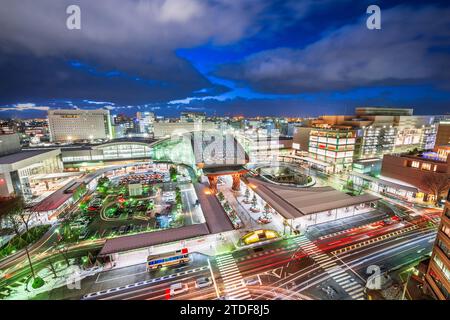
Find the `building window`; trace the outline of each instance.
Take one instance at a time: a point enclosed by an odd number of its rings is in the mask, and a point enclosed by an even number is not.
[[[446,237],[449,237],[450,239],[450,228],[444,225],[443,225],[441,229],[442,232],[448,236]]]
[[[431,270],[430,274],[433,279],[435,283],[447,300],[450,298],[450,294],[449,293],[446,289],[442,283],[438,278],[436,274]]]
[[[422,170],[425,170],[430,171],[431,169],[431,164],[429,163],[423,163],[422,166]]]
[[[419,168],[420,163],[418,162],[420,161],[412,161],[411,166],[411,167],[418,168]]]
[[[437,255],[434,255],[433,259],[436,264],[442,272],[447,280],[448,281],[450,281],[450,269],[447,268],[447,267],[441,260]]]
[[[441,239],[438,239],[437,244],[438,246],[441,250],[447,257],[448,258],[450,259],[450,250],[446,245]]]
[[[449,219],[450,217],[450,212],[449,208],[446,207],[444,211],[444,215],[448,217]]]

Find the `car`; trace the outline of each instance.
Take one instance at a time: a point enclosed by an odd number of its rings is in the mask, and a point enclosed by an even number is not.
[[[189,291],[189,288],[187,284],[179,283],[175,283],[177,284],[172,284],[170,287],[170,295],[172,296],[181,294],[186,293]]]
[[[261,284],[259,279],[258,277],[254,277],[252,278],[246,279],[245,284],[246,282],[246,285],[252,286],[259,285]]]
[[[211,286],[212,282],[210,278],[206,277],[200,277],[202,278],[198,278],[195,283],[196,288],[205,288]]]
[[[125,226],[121,226],[118,231],[120,233],[118,234],[123,234],[126,230],[127,227]]]
[[[259,217],[261,218],[258,218],[257,222],[260,224],[266,224],[271,223],[272,220],[269,218]]]

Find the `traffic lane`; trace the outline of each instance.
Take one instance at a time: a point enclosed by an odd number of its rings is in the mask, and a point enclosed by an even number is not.
[[[375,227],[372,229],[369,228],[367,231],[354,235],[346,236],[339,238],[339,236],[335,238],[329,238],[319,241],[315,241],[316,245],[323,251],[328,251],[335,250],[341,247],[348,246],[356,243],[361,242],[397,231],[400,231],[407,228],[413,226],[413,224],[404,222],[398,222],[390,225],[379,227]],[[424,228],[420,225],[417,225],[418,228]]]
[[[317,239],[324,236],[327,236],[334,233],[348,230],[378,221],[388,218],[389,216],[388,214],[375,210],[368,213],[364,213],[356,216],[341,219],[312,226],[308,227],[308,236],[312,239]]]
[[[129,300],[138,299],[136,300],[155,299],[162,298],[166,299],[167,290],[170,290],[170,285],[178,283],[191,283],[195,286],[195,281],[199,278],[209,276],[210,278],[210,269],[206,266],[201,270],[195,271],[195,269],[191,269],[192,272],[190,272],[167,279],[164,279],[155,283],[143,285],[138,287],[125,289],[118,292],[108,293],[97,298],[100,300]]]
[[[405,239],[382,247],[374,248],[369,252],[360,252],[356,253],[352,256],[344,256],[340,258],[350,265],[358,275],[366,280],[369,276],[366,272],[369,265],[378,265],[381,269],[382,272],[395,270],[414,263],[423,258],[432,251],[435,236],[432,234],[426,234],[415,240]]]
[[[377,257],[379,260],[379,253],[383,254],[387,250],[390,248],[382,247],[378,247],[377,250],[378,256],[374,258],[370,259],[366,256],[367,254],[354,255],[354,256],[346,260],[341,259],[341,257],[336,261],[341,269],[345,270],[348,272],[352,272],[358,277],[355,279],[360,279],[361,275],[353,271],[358,265],[362,265],[362,268],[377,262]],[[300,283],[292,288],[291,289],[299,292],[303,292],[326,281],[328,281],[330,277],[329,273],[333,273],[334,270],[330,270],[330,272],[326,272],[322,270],[322,272],[308,279],[303,278]],[[297,282],[298,283],[299,277],[305,276],[301,275],[297,276],[290,280]],[[411,240],[407,239],[403,239],[404,243],[411,243]],[[391,246],[398,246],[398,244],[388,244]],[[399,253],[392,253],[391,257],[392,256],[396,256],[394,255]]]
[[[247,276],[266,272],[274,269],[283,267],[287,273],[287,271],[295,272],[299,268],[308,266],[314,263],[314,260],[308,257],[297,258],[295,255],[296,249],[288,249],[273,253],[262,256],[255,258],[249,257],[251,258],[238,262],[237,264],[242,276]]]
[[[213,286],[199,290],[195,288],[195,283],[198,278],[210,276],[210,271],[208,269],[188,274],[170,279],[165,280],[155,284],[152,284],[138,288],[128,290],[101,298],[101,300],[166,300],[174,298],[181,298],[185,296],[190,296],[194,297],[197,295],[202,295],[208,292],[211,293],[215,293]],[[170,286],[178,283],[187,284],[189,288],[189,292],[172,297],[170,294]]]
[[[298,273],[272,284],[279,286],[286,285],[290,282],[295,284],[289,287],[290,290],[302,293],[307,293],[315,290],[316,287],[328,282],[333,281],[330,277],[329,273],[333,273],[334,269],[327,272],[318,266],[316,267],[306,274],[302,272]],[[369,260],[363,252],[359,255],[355,255],[347,261],[341,259],[335,260],[341,269],[345,270],[348,272],[352,272],[356,275],[357,283],[362,275],[355,273],[353,269],[362,264],[362,269],[371,264],[376,263],[376,259]],[[377,252],[383,254],[384,251],[389,250],[385,247],[380,248],[377,244]],[[403,239],[403,243],[411,243],[411,239]],[[388,246],[395,246],[396,244],[389,243]],[[390,255],[395,256],[399,252],[395,252]],[[339,285],[336,282],[335,286],[339,289]],[[430,235],[428,236],[432,238],[434,236]],[[365,280],[364,276],[361,280]],[[344,293],[342,297],[345,297]]]
[[[83,279],[82,283],[82,287],[88,287],[90,291],[85,294],[109,290],[124,286],[131,285],[145,281],[154,281],[167,280],[168,278],[192,273],[196,269],[204,269],[208,268],[208,258],[204,255],[197,253],[190,253],[191,260],[188,263],[172,266],[165,267],[148,271],[146,269],[146,263],[139,264],[105,271],[98,274],[95,278]]]
[[[337,258],[347,263],[349,263],[356,259],[356,260],[361,258],[368,259],[373,255],[384,253],[386,254],[393,250],[397,250],[403,248],[409,248],[410,246],[414,246],[418,244],[426,246],[426,249],[431,250],[434,240],[436,234],[436,230],[414,230],[406,234],[377,242],[367,246],[358,248],[341,254],[336,255]],[[422,251],[418,254],[422,254]]]

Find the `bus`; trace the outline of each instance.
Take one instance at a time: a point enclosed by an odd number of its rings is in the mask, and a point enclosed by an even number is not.
[[[147,271],[173,265],[179,265],[190,261],[188,251],[185,247],[185,249],[174,251],[176,252],[164,254],[148,256],[147,261]]]

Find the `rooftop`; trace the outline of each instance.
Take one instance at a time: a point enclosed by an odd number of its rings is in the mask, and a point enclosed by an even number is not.
[[[32,150],[22,151],[3,156],[0,157],[0,164],[11,164],[30,158],[55,150],[56,149],[46,149],[42,150]]]
[[[128,251],[141,248],[149,247],[155,245],[177,241],[201,236],[208,235],[209,231],[207,226],[204,222],[203,224],[196,224],[183,227],[145,233],[115,238],[107,240],[99,254],[101,256],[119,252]]]
[[[303,189],[299,188],[282,186],[266,183],[254,178],[248,178],[249,182],[256,186],[254,190],[268,202],[276,210],[287,219],[295,219],[307,215],[339,208],[342,208],[378,200],[381,198],[368,194],[357,196],[351,196],[345,193],[339,191],[331,187],[316,187]]]

